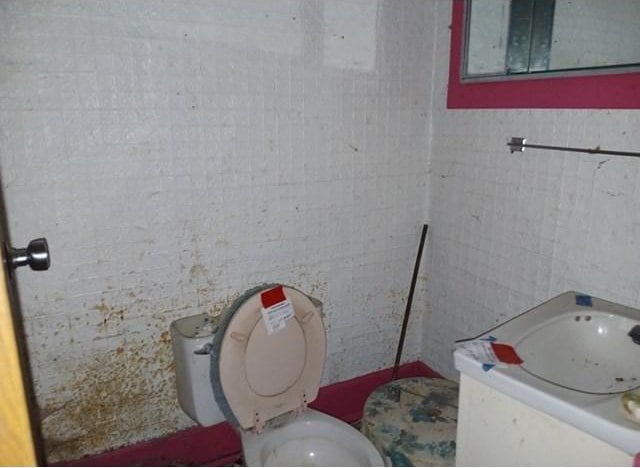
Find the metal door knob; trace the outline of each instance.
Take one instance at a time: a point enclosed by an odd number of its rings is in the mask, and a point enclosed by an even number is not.
[[[20,266],[29,265],[32,270],[39,271],[50,269],[50,256],[47,242],[45,238],[33,239],[26,248],[14,248],[5,244],[6,260],[11,269],[15,269]]]

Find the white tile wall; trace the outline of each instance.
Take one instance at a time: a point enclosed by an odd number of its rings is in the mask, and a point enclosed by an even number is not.
[[[18,272],[18,280],[38,400],[51,463],[173,432],[191,424],[176,405],[168,327],[172,319],[205,311],[218,311],[246,288],[270,280],[294,285],[324,301],[330,348],[323,382],[334,382],[392,365],[420,228],[426,212],[427,156],[433,40],[433,2],[234,0],[197,1],[112,0],[108,2],[85,0],[51,1],[12,0],[0,2],[0,168],[11,236],[17,246],[37,236],[47,236],[53,256],[49,273]],[[453,224],[440,218],[450,204],[436,191],[437,242],[445,247],[435,265],[452,246],[447,237]],[[420,355],[421,301],[417,298],[404,360]],[[442,272],[443,281],[455,273],[450,267]],[[621,164],[613,161],[604,166],[604,172]],[[578,193],[566,192],[566,204]],[[447,304],[435,300],[436,312]]]
[[[640,124],[639,111],[600,110],[445,110],[449,49],[450,2],[443,0],[437,6],[435,71],[428,193],[432,228],[427,260],[429,312],[423,318],[423,359],[447,375],[455,377],[451,353],[454,340],[476,335],[496,324],[564,291],[577,290],[635,307],[640,307],[640,160],[629,158],[536,150],[511,155],[505,145],[512,136],[526,137],[533,143],[640,151],[637,135]]]
[[[50,461],[61,460],[172,432],[191,424],[176,405],[167,328],[173,318],[205,311],[218,311],[245,288],[266,281],[279,281],[300,287],[324,301],[329,342],[325,384],[391,365],[421,223],[430,222],[430,237],[404,359],[418,357],[452,377],[452,341],[479,332],[562,291],[574,289],[640,307],[638,163],[632,159],[533,151],[511,156],[504,144],[510,136],[527,136],[531,141],[636,150],[633,139],[640,125],[638,112],[576,110],[446,111],[450,2],[270,1],[163,2],[142,0],[101,2],[79,1],[7,1],[0,3],[0,149],[1,179],[14,245],[44,234],[49,239],[54,264],[48,273],[19,272],[20,294]],[[422,346],[418,331],[424,309]]]

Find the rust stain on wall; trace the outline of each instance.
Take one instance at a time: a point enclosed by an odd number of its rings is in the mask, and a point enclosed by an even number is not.
[[[171,342],[170,334],[169,331],[163,331],[160,335],[160,342],[164,344],[170,344]]]
[[[207,313],[212,317],[216,317],[222,314],[240,295],[240,293],[234,294],[229,296],[224,300],[210,305],[207,309]]]
[[[76,360],[61,360],[54,363],[54,373],[67,378],[63,383],[48,388],[46,397],[39,401],[41,407],[40,414],[48,459],[51,463],[79,458],[140,440],[153,434],[161,435],[174,432],[184,421],[177,404],[174,367],[169,329],[170,321],[180,316],[181,306],[178,300],[165,301],[160,307],[146,297],[147,291],[132,289],[123,293],[127,297],[123,305],[113,305],[107,298],[86,304],[86,323],[97,337],[83,349],[84,354]],[[213,316],[219,315],[235,301],[241,292],[221,296],[206,268],[201,265],[194,265],[187,271],[189,280],[197,283],[197,306]],[[326,299],[327,283],[303,274],[298,288],[320,299]],[[137,329],[142,323],[144,330]]]
[[[390,303],[391,309],[391,317],[396,323],[401,323],[404,317],[406,303],[407,303],[408,290],[403,289],[399,290],[389,289],[386,298]]]
[[[112,351],[90,357],[73,368],[66,364],[67,368],[59,370],[73,377],[68,384],[42,405],[41,414],[46,449],[49,461],[70,460],[111,448],[134,438],[138,429],[152,426],[166,433],[176,430],[170,415],[165,417],[166,409],[175,406],[175,386],[169,332],[163,331],[142,340],[124,339]]]
[[[101,320],[98,324],[98,327],[107,328],[111,322],[116,321],[123,321],[125,318],[125,310],[122,308],[114,308],[108,305],[103,301],[100,303],[95,305],[91,310],[98,310],[101,314]]]

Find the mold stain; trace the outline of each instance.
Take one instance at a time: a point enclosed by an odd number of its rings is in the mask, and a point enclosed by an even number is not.
[[[101,321],[97,324],[99,328],[103,329],[107,329],[110,323],[116,322],[120,322],[124,321],[125,317],[125,310],[121,308],[114,308],[106,304],[104,300],[100,303],[95,305],[92,309],[100,312],[101,316]]]
[[[322,300],[323,297],[326,296],[327,285],[327,281],[318,281],[320,280],[312,282],[309,287],[307,294],[315,297],[318,296],[318,299]]]
[[[215,283],[211,280],[207,280],[202,284],[200,284],[196,291],[197,292],[198,302],[199,305],[204,305],[213,302],[212,296],[215,294],[216,288]]]
[[[295,278],[290,281],[283,281],[283,284],[287,284],[298,289],[306,294],[314,297],[319,300],[323,301],[326,295],[328,285],[327,281],[323,281],[319,278],[322,274],[321,272],[310,274],[306,271],[303,265],[297,265],[292,268],[291,276]]]
[[[170,333],[167,331],[163,331],[160,335],[160,342],[164,344],[170,344],[171,342]]]
[[[107,339],[95,345],[102,349],[88,347],[80,359],[55,361],[53,372],[69,377],[63,384],[47,389],[47,396],[40,401],[40,414],[48,460],[53,463],[64,460],[74,460],[86,455],[100,452],[155,435],[171,433],[179,428],[182,414],[177,405],[174,367],[168,323],[177,315],[181,306],[177,301],[167,302],[162,309],[146,298],[138,298],[138,294],[145,294],[143,290],[132,289],[125,292],[127,304],[114,306],[106,299],[84,304],[88,325],[97,325],[96,336],[105,335]],[[209,271],[199,263],[183,268],[188,282],[198,284],[198,306],[214,317],[219,315],[235,301],[240,294],[216,297],[215,283],[208,279]],[[312,278],[301,272],[299,284],[293,285],[306,293],[323,301],[327,300],[327,282]],[[142,333],[128,330],[128,320],[144,317],[147,329]],[[327,329],[331,323],[323,315]]]
[[[200,264],[195,263],[189,270],[189,281],[192,283],[198,280],[199,278],[204,277],[208,274],[208,271],[206,267]]]
[[[329,333],[331,328],[331,321],[328,312],[327,296],[328,282],[317,279],[314,280],[308,279],[308,274],[303,270],[294,273],[299,279],[289,282],[283,282],[322,302],[323,306],[321,312],[321,317],[326,331]]]
[[[388,317],[384,317],[384,322],[386,326],[387,319],[391,319],[393,323],[399,326],[402,322],[404,318],[406,301],[407,303],[408,289],[402,289],[398,290],[390,289],[385,293],[384,299],[388,305],[390,310],[389,312],[390,316]]]
[[[170,409],[175,406],[174,367],[168,330],[142,340],[123,339],[112,351],[94,355],[76,367],[58,370],[72,376],[66,387],[61,387],[42,405],[41,417],[47,455],[50,462],[76,459],[88,454],[100,452],[119,445],[126,441],[133,441],[142,429],[152,427],[155,433],[169,433],[176,430]]]
[[[239,293],[228,296],[225,300],[215,303],[209,306],[206,312],[213,318],[220,316],[240,295]]]

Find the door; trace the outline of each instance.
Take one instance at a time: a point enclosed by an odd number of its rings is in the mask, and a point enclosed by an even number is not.
[[[46,241],[40,238],[38,246],[31,245],[26,249],[13,249],[5,245],[6,231],[4,212],[0,195],[0,254],[3,266],[0,276],[0,456],[0,466],[19,466],[44,464],[44,459],[38,422],[34,416],[34,401],[20,311],[12,278],[14,268],[27,264],[31,265],[32,260],[38,262],[36,257],[40,256],[40,263],[33,269],[47,269],[49,261]],[[43,245],[46,252],[42,250]]]

